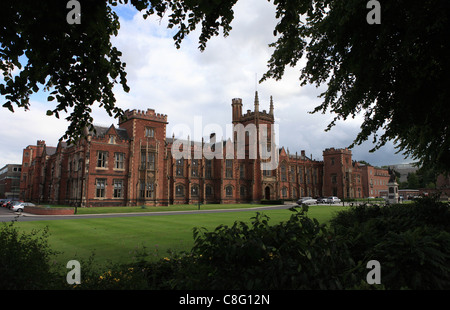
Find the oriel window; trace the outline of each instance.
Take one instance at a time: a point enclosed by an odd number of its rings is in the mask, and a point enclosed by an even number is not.
[[[210,160],[206,160],[205,163],[205,177],[207,178],[211,178],[212,176],[212,161]]]
[[[227,159],[226,162],[226,178],[232,178],[233,176],[233,161],[229,159]]]

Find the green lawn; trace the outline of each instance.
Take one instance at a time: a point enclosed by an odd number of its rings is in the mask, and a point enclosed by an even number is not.
[[[72,259],[83,260],[95,253],[95,261],[100,264],[110,261],[114,263],[128,262],[133,259],[135,252],[145,250],[149,257],[156,259],[168,256],[167,251],[171,249],[177,251],[188,250],[193,246],[192,228],[197,227],[206,227],[209,231],[221,224],[231,225],[236,221],[250,221],[257,211],[249,211],[222,213],[196,214],[179,214],[159,216],[128,217],[93,219],[80,219],[22,222],[16,222],[17,226],[24,231],[30,231],[34,229],[41,229],[48,226],[50,234],[49,242],[53,250],[64,252],[56,257],[56,263],[65,264]],[[334,213],[345,208],[341,206],[310,206],[308,216],[318,219],[322,223],[327,222]],[[290,210],[268,210],[259,212],[270,216],[270,223],[274,224],[288,219],[291,214]]]

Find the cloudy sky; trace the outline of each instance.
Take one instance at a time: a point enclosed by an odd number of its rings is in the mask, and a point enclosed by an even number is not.
[[[168,136],[172,136],[172,131],[184,124],[194,132],[194,119],[201,120],[201,131],[209,124],[214,124],[226,130],[226,125],[231,123],[231,102],[233,98],[243,98],[243,111],[253,108],[255,89],[259,93],[260,110],[269,110],[269,99],[273,95],[275,120],[279,127],[279,143],[292,153],[304,151],[315,159],[322,160],[322,150],[330,147],[343,148],[350,145],[358,132],[361,120],[357,119],[340,122],[329,132],[323,131],[334,117],[330,114],[308,114],[321,102],[318,96],[322,90],[312,86],[300,87],[299,78],[302,62],[295,68],[287,69],[281,81],[269,80],[259,85],[255,82],[267,71],[267,63],[272,51],[267,45],[275,41],[273,30],[276,24],[275,6],[267,1],[247,0],[237,2],[231,34],[227,37],[220,36],[210,39],[205,52],[200,52],[198,48],[198,31],[184,40],[180,49],[176,49],[172,37],[173,33],[166,28],[166,21],[153,18],[146,20],[134,9],[128,6],[121,6],[117,11],[120,17],[121,27],[118,36],[112,39],[113,43],[124,54],[122,59],[126,64],[128,84],[132,89],[127,94],[118,86],[115,93],[118,105],[124,109],[153,109],[158,113],[167,114],[169,123],[167,129]],[[55,146],[68,126],[62,115],[60,120],[45,115],[46,111],[53,108],[52,103],[46,102],[47,93],[39,93],[31,97],[31,108],[27,112],[17,109],[13,114],[4,108],[0,108],[0,146],[0,168],[7,164],[21,163],[23,147],[36,144],[36,140],[45,140],[48,145]],[[373,144],[369,141],[353,149],[353,159],[366,161],[374,165],[385,165],[412,162],[396,152],[392,143],[373,153],[368,153]],[[108,126],[118,123],[97,107],[93,112],[94,124]],[[183,135],[177,131],[176,136]]]

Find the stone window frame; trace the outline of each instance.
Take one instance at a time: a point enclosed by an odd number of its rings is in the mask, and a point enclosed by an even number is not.
[[[184,175],[184,158],[179,158],[181,159],[177,159],[175,164],[176,168],[176,176],[183,177]]]
[[[225,193],[226,197],[233,197],[233,192],[234,190],[232,185],[229,185],[225,186]]]
[[[210,159],[206,159],[205,162],[205,178],[209,179],[212,178],[213,174],[213,172],[212,165],[213,167],[212,160]]]
[[[240,172],[239,170],[240,174],[240,178],[243,179],[245,178],[245,164],[243,163],[241,163],[239,168]]]
[[[213,185],[209,184],[208,183],[205,187],[205,196],[208,197],[212,197],[214,194],[214,189]]]
[[[115,152],[114,155],[114,169],[117,170],[125,170],[125,153],[121,152]]]
[[[109,152],[107,151],[97,151],[97,156],[96,169],[107,169],[108,167],[108,158]]]
[[[243,198],[247,197],[248,193],[247,187],[243,185],[241,185],[240,188],[240,197],[244,197]]]
[[[334,173],[332,174],[331,175],[331,183],[333,184],[337,184],[337,175],[338,174]]]
[[[231,159],[226,159],[225,162],[225,177],[228,178],[233,178],[233,160]]]
[[[96,192],[95,193],[95,198],[99,199],[103,199],[106,198],[107,180],[106,178],[96,178],[95,181]]]
[[[155,184],[152,182],[142,182],[142,180],[139,184],[139,195],[140,199],[153,199],[155,194]]]
[[[178,197],[184,197],[185,195],[185,186],[182,184],[177,184],[175,187],[175,196]]]
[[[140,164],[139,168],[153,171],[156,170],[156,159],[157,155],[156,152],[152,151],[148,151],[144,149],[141,149],[140,157],[141,156]]]
[[[114,179],[113,182],[113,198],[123,198],[124,190],[124,180],[122,179]]]
[[[154,138],[155,136],[155,128],[153,127],[145,127],[145,131],[144,133],[145,137],[150,138]]]
[[[191,164],[191,177],[201,177],[200,160],[198,159],[192,159]]]
[[[288,188],[285,186],[283,186],[281,190],[281,194],[282,198],[287,198],[288,196]]]
[[[193,184],[191,187],[191,196],[194,197],[199,197],[200,195],[200,186],[197,184]]]
[[[287,168],[285,163],[281,164],[280,170],[280,174],[281,182],[286,182],[288,181],[287,174]]]

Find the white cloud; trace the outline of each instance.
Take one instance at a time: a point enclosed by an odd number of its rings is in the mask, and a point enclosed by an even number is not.
[[[174,30],[166,29],[167,17],[161,21],[154,17],[144,21],[141,14],[127,6],[122,8],[121,26],[118,37],[112,39],[113,43],[123,54],[122,59],[126,64],[127,78],[131,91],[125,94],[119,85],[115,92],[118,105],[124,109],[154,109],[159,113],[167,114],[169,123],[167,132],[169,136],[174,125],[185,123],[192,128],[194,116],[202,116],[203,126],[209,123],[219,124],[225,132],[225,126],[231,122],[231,99],[238,97],[243,99],[243,110],[253,109],[254,91],[258,89],[261,110],[269,108],[269,97],[274,96],[275,115],[280,131],[280,144],[294,153],[303,150],[317,159],[322,159],[322,151],[328,147],[347,147],[359,131],[359,121],[348,121],[340,123],[329,132],[323,132],[334,116],[327,114],[309,114],[321,101],[316,97],[325,89],[312,86],[300,87],[299,77],[302,63],[295,68],[287,68],[282,81],[269,80],[259,85],[255,84],[255,73],[258,79],[265,73],[272,49],[267,46],[274,41],[273,30],[277,22],[275,18],[275,6],[268,1],[246,0],[235,4],[235,17],[231,25],[233,29],[228,37],[214,37],[207,44],[206,50],[202,53],[198,48],[198,29],[183,41],[180,49],[176,49],[172,37]],[[23,148],[41,139],[54,146],[67,128],[64,119],[56,120],[45,115],[46,107],[45,96],[41,96],[31,105],[31,111],[10,113],[4,109],[0,109],[2,122],[0,143],[3,150],[0,154],[0,165],[20,162]],[[402,156],[394,155],[391,145],[374,154],[367,154],[367,147],[354,148],[354,158],[368,161],[375,164],[402,162]],[[117,120],[111,119],[101,108],[93,108],[94,123],[104,125],[117,124]]]
[[[1,125],[0,144],[1,148],[0,157],[0,166],[2,167],[7,164],[18,164],[22,163],[22,152],[25,147],[32,144],[35,145],[37,140],[45,140],[50,145],[56,145],[59,139],[64,133],[68,124],[64,118],[58,119],[54,117],[46,116],[46,111],[49,109],[45,105],[38,101],[30,100],[30,109],[26,111],[16,108],[14,114],[4,108],[0,109],[1,120]]]

